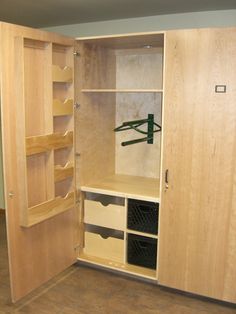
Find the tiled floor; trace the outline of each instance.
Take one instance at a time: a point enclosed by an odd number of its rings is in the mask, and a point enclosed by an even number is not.
[[[4,215],[0,215],[1,218],[0,231],[0,314],[7,313],[58,314],[154,314],[232,314],[236,314],[236,308],[203,300],[196,299],[188,296],[175,293],[151,284],[120,276],[115,274],[80,266],[73,266],[68,269],[45,285],[22,300],[13,305],[10,301],[7,262],[4,219]]]

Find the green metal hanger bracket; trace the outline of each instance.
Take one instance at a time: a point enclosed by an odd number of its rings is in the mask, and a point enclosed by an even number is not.
[[[130,145],[142,142],[146,142],[149,144],[153,144],[154,133],[162,131],[161,130],[161,126],[154,122],[154,115],[152,114],[148,114],[148,118],[146,119],[130,121],[125,122],[120,126],[114,129],[115,133],[116,132],[124,131],[132,129],[142,134],[148,135],[146,137],[138,139],[122,142],[121,145],[124,146]],[[140,130],[139,127],[143,125],[147,123],[147,131]],[[155,130],[155,126],[157,127]]]

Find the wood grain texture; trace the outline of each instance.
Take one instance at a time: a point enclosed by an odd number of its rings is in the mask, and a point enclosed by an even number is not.
[[[51,102],[52,94],[52,76],[51,72],[52,56],[52,44],[46,42],[20,37],[15,40],[15,52],[16,56],[22,55],[23,59],[17,66],[22,68],[21,77],[19,77],[20,73],[18,73],[18,78],[22,83],[15,87],[22,91],[22,96],[19,100],[18,104],[25,115],[25,136],[36,136],[45,134],[49,134],[53,132],[52,110]],[[53,176],[54,164],[54,152],[52,152],[35,157],[27,158],[26,166],[27,178],[27,191],[28,207],[30,207],[48,200],[54,198],[54,180]],[[27,221],[21,220],[22,224],[27,223]],[[26,216],[23,212],[22,216]],[[19,102],[22,98],[22,103]]]
[[[95,44],[89,44],[83,43],[79,49],[81,56],[80,76],[81,80],[80,83],[80,89],[112,89],[116,88],[116,57],[114,51]]]
[[[162,90],[163,72],[163,48],[161,47],[158,49],[130,49],[116,50],[116,87],[119,91],[119,89],[136,90]]]
[[[114,89],[82,89],[81,92],[86,93],[162,93],[162,89],[140,89],[142,88],[138,89],[137,88],[135,89],[121,88],[118,88]]]
[[[85,262],[89,264],[98,266],[109,269],[128,274],[134,275],[139,277],[148,279],[152,280],[153,283],[156,284],[156,270],[154,270],[147,268],[129,264],[115,261],[114,260],[110,260],[106,258],[97,257],[89,255],[82,253],[77,260]]]
[[[127,34],[119,35],[101,36],[91,37],[77,38],[78,41],[82,41],[88,43],[88,44],[99,45],[102,47],[104,47],[112,49],[133,49],[142,48],[143,46],[150,45],[153,47],[163,47],[164,37],[164,36],[163,32],[155,32],[151,33],[147,33]]]
[[[53,115],[55,116],[59,116],[72,115],[73,113],[73,99],[67,99],[64,101],[63,102],[57,99],[54,99],[53,102]]]
[[[35,206],[29,208],[28,211],[29,212],[28,221],[27,225],[24,225],[24,227],[31,227],[37,224],[64,212],[74,207],[74,192],[70,192],[66,197],[62,198],[63,197],[58,197],[54,199]]]
[[[77,158],[77,170],[80,169],[80,172],[77,171],[77,177],[81,186],[87,183],[115,173],[115,135],[113,131],[115,127],[115,94],[87,94],[81,93],[81,89],[85,86],[100,88],[105,85],[107,87],[114,87],[115,83],[115,58],[114,53],[108,53],[99,47],[80,44],[78,47],[81,57],[77,59],[78,66],[77,69],[78,78],[77,78],[79,90],[76,95],[79,99],[80,106],[75,115],[75,124],[77,136],[75,140],[77,153],[80,154]]]
[[[236,249],[236,200],[235,191],[236,163],[235,159],[236,151],[236,108],[235,104],[236,96],[235,82],[236,78],[236,29],[219,29],[205,30],[171,31],[167,33],[165,64],[166,64],[164,114],[164,142],[162,180],[162,185],[159,252],[159,283],[168,286],[206,296],[231,302],[236,302],[236,292],[235,288],[236,274]],[[227,86],[227,92],[223,94],[214,93],[217,84]],[[169,169],[169,189],[165,190],[164,176],[165,169]]]
[[[160,178],[160,154],[161,132],[154,133],[154,137],[153,144],[147,144],[147,142],[139,143],[135,145],[123,146],[120,143],[127,141],[146,137],[147,136],[139,133],[133,130],[128,130],[124,132],[116,132],[115,135],[116,139],[115,156],[116,173],[119,174],[130,175],[153,178],[157,179]],[[139,94],[134,93],[130,94],[118,94],[116,97],[116,127],[122,125],[123,122],[141,119],[147,119],[148,114],[154,114],[154,118],[155,122],[161,125],[162,99],[161,94]],[[144,131],[147,131],[147,124],[139,128]]]
[[[124,230],[126,226],[125,225],[125,210],[124,206],[122,206],[115,204],[109,204],[105,206],[101,203],[98,201],[84,199],[84,222],[86,223],[95,225],[108,228],[119,230]]]
[[[47,170],[54,166],[51,163],[52,156],[51,155],[52,152],[43,153],[34,155],[26,157],[26,165],[27,175],[26,179],[27,183],[27,207],[25,207],[25,211],[29,207],[33,206],[40,203],[44,202],[49,199],[54,198],[54,180],[53,171],[52,174]]]
[[[81,186],[81,190],[84,191],[103,194],[121,197],[124,197],[144,200],[158,202],[159,200],[159,179],[140,177],[136,176],[120,175],[114,175],[109,177],[105,177],[99,180],[90,183],[89,185]]]
[[[70,162],[68,162],[64,167],[59,165],[56,165],[54,169],[54,178],[55,182],[58,182],[63,180],[74,175],[74,164]]]
[[[57,65],[52,65],[52,78],[53,82],[68,83],[72,82],[73,80],[73,75],[72,68],[66,66],[63,68]]]
[[[99,257],[101,258],[110,260],[116,262],[123,263],[124,261],[124,240],[119,239],[111,237],[109,237],[105,239],[98,234],[87,232],[85,232],[85,240],[84,253],[89,256]]]
[[[140,144],[136,146],[121,148],[121,138],[132,139],[138,134],[132,134],[129,138],[131,132],[113,133],[115,120],[116,124],[131,119],[131,120],[145,118],[148,113],[155,113],[157,122],[161,121],[161,101],[163,61],[162,62],[163,53],[162,48],[140,49],[140,40],[144,41],[149,38],[142,35],[134,49],[113,50],[118,46],[112,46],[112,38],[109,45],[103,45],[103,42],[90,40],[81,41],[79,51],[81,56],[79,64],[80,91],[79,95],[81,107],[78,111],[77,125],[80,138],[76,146],[80,155],[78,161],[80,170],[81,185],[89,184],[97,179],[108,176],[115,173],[138,176],[143,176],[158,178],[160,169],[159,163],[160,139],[160,134],[155,135],[155,145]],[[126,37],[121,48],[130,48]],[[107,167],[100,168],[105,163]],[[159,34],[155,39],[159,41]],[[114,146],[116,140],[116,148]]]
[[[63,270],[75,261],[74,241],[75,215],[74,209],[65,212],[37,225],[27,229],[20,227],[20,213],[22,208],[27,208],[27,200],[25,192],[26,182],[25,183],[26,174],[24,165],[25,161],[25,152],[24,117],[22,120],[22,114],[24,110],[20,104],[22,103],[21,94],[17,91],[22,89],[21,75],[22,67],[21,60],[17,56],[15,47],[16,37],[29,38],[33,40],[51,43],[59,43],[63,45],[73,46],[75,40],[37,30],[33,30],[29,28],[3,23],[1,25],[1,56],[0,60],[1,66],[1,107],[3,139],[3,152],[4,178],[6,208],[7,220],[9,256],[12,298],[15,301],[22,297]],[[8,197],[11,190],[14,194],[13,198]]]
[[[74,191],[74,177],[68,177],[62,181],[59,181],[55,182],[55,196],[58,197],[64,197],[69,193],[73,191]]]
[[[162,88],[163,70],[163,48],[157,49],[132,49],[116,50],[116,87],[119,89],[123,88],[134,89]],[[116,132],[116,173],[121,174],[145,177],[160,178],[160,149],[161,132],[154,133],[154,142],[151,146],[144,142],[136,145],[122,146],[121,143],[127,141],[145,137],[146,136],[132,130],[122,132]],[[118,93],[116,96],[116,126],[122,125],[123,122],[147,118],[148,114],[154,114],[154,119],[156,123],[161,124],[161,119],[162,93]],[[139,128],[147,132],[147,124]]]
[[[60,134],[56,133],[47,135],[28,137],[26,139],[26,154],[27,156],[51,150],[63,148],[64,147],[73,146],[73,131],[69,131],[64,134]]]

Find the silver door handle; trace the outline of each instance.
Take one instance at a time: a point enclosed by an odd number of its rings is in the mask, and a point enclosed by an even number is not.
[[[165,171],[165,189],[168,189],[169,187],[169,171],[167,168]]]

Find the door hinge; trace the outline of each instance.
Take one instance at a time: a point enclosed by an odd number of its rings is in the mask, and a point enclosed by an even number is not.
[[[80,105],[79,103],[75,103],[74,106],[75,109],[79,109]]]
[[[11,199],[12,197],[13,199],[14,193],[13,191],[9,191],[8,195]]]
[[[74,51],[73,54],[74,56],[79,57],[80,56],[80,52],[78,51]]]
[[[74,246],[74,250],[80,249],[82,247],[80,246],[82,245],[78,244]]]

